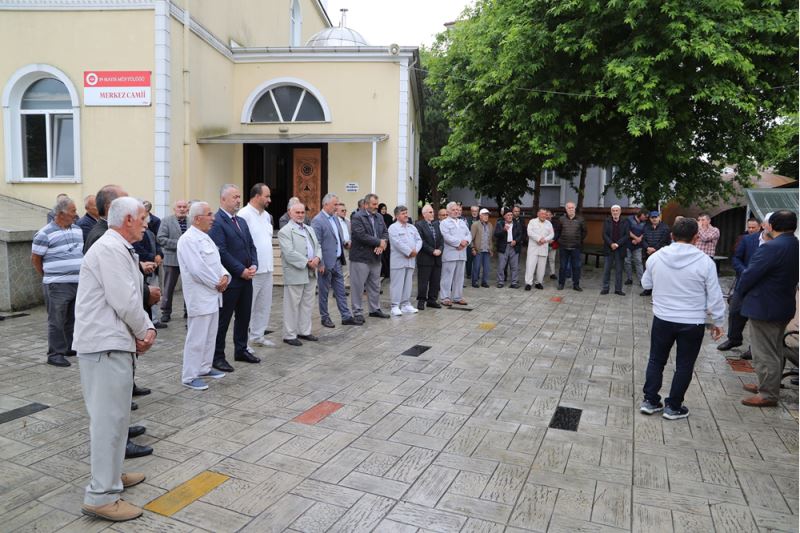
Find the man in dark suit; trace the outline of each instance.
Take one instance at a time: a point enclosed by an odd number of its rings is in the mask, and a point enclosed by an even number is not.
[[[432,308],[442,308],[437,301],[439,291],[442,265],[442,253],[444,246],[444,240],[439,228],[439,222],[434,220],[434,212],[431,205],[427,204],[422,209],[422,219],[415,224],[422,240],[422,248],[417,256],[418,284],[418,290],[417,301],[419,310],[424,310],[426,304]]]
[[[479,221],[479,212],[480,208],[479,205],[474,205],[470,207],[470,215],[463,217],[468,228],[472,227],[473,223]],[[465,277],[471,280],[472,274],[473,256],[468,249],[465,271]]]
[[[331,328],[335,327],[328,310],[328,293],[332,286],[336,303],[342,319],[342,325],[360,325],[353,317],[347,304],[346,294],[342,270],[346,263],[345,256],[345,239],[336,213],[338,201],[338,196],[328,192],[323,198],[321,211],[313,218],[311,225],[320,244],[322,252],[322,262],[324,270],[318,273],[318,298],[321,323],[324,327]]]
[[[356,212],[351,221],[351,238],[352,242],[350,255],[351,305],[355,320],[364,323],[362,302],[365,288],[368,295],[369,317],[390,319],[389,314],[383,312],[380,307],[380,286],[381,254],[387,253],[388,237],[388,231],[383,218],[378,211],[378,196],[370,192],[364,199],[364,208]]]
[[[779,398],[780,384],[785,355],[783,343],[783,336],[787,324],[794,316],[796,308],[795,293],[799,277],[798,256],[798,240],[794,234],[797,228],[797,214],[788,210],[781,210],[772,214],[766,229],[773,238],[759,247],[752,257],[748,266],[741,274],[737,287],[742,299],[741,314],[749,319],[751,340],[753,347],[753,362],[758,378],[758,385],[745,384],[743,389],[756,394],[741,401],[743,405],[761,407],[776,406]]]
[[[611,216],[604,221],[603,228],[603,242],[606,255],[603,274],[601,295],[609,294],[611,268],[615,269],[615,294],[623,296],[626,294],[622,291],[622,283],[623,265],[627,247],[630,237],[630,230],[629,221],[621,216],[621,208],[618,204],[611,207]]]
[[[734,290],[729,300],[729,322],[728,337],[726,341],[718,345],[717,350],[726,351],[742,345],[743,341],[743,331],[748,319],[741,315],[741,296],[735,289],[741,275],[748,266],[751,258],[759,246],[760,226],[756,220],[748,221],[748,233],[739,240],[732,258],[733,267],[736,273],[736,279],[734,283]],[[749,348],[741,358],[745,359],[752,359]]]
[[[215,216],[215,223],[208,234],[218,247],[223,267],[233,276],[223,296],[223,305],[220,311],[218,329],[213,363],[213,367],[223,372],[233,372],[234,369],[225,358],[225,340],[231,319],[235,313],[233,337],[234,341],[234,360],[258,364],[260,360],[247,345],[253,292],[252,280],[257,270],[257,252],[246,222],[235,214],[241,205],[241,193],[237,185],[227,184],[220,189],[220,208]]]

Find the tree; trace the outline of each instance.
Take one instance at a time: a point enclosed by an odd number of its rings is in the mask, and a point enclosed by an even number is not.
[[[423,47],[420,51],[421,73],[423,80],[424,123],[421,131],[420,154],[420,199],[431,202],[434,210],[438,210],[441,202],[440,176],[438,170],[431,166],[430,161],[439,154],[442,148],[446,144],[449,133],[448,123],[443,102],[444,96],[441,86],[424,74],[431,62],[431,51]]]
[[[770,138],[781,117],[797,107],[797,8],[793,3],[777,0],[482,0],[449,33],[433,64],[433,74],[444,87],[452,134],[435,163],[449,181],[481,190],[500,182],[509,194],[525,189],[537,166],[573,175],[590,165],[615,166],[609,185],[650,207],[670,198],[683,202],[712,202],[733,193],[737,183],[720,179],[724,166],[735,165],[739,171],[735,180],[743,185],[770,156]],[[508,171],[500,177],[491,174],[499,167]]]

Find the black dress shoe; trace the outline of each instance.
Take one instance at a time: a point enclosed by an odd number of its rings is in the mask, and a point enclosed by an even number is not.
[[[497,288],[503,288],[505,286],[504,283],[497,283]]]
[[[647,290],[643,290],[640,294],[640,296],[648,296],[652,295],[652,290],[651,290],[645,289]]]
[[[139,407],[137,403],[132,401],[131,404],[131,411],[139,410],[138,409]]]
[[[363,325],[365,322],[363,315],[354,315],[352,319],[358,323],[358,325]]]
[[[564,285],[562,284],[560,284],[557,286],[557,290],[562,290],[564,289]]]
[[[421,311],[425,309],[425,302],[424,300],[422,301],[418,301],[417,304],[417,309]]]
[[[74,350],[68,350],[65,355],[65,356],[70,357],[78,355],[76,354],[78,353]]]
[[[620,296],[624,296],[627,294],[623,291],[619,290],[614,292],[615,294]]]
[[[427,301],[426,303],[427,307],[436,309],[440,309],[443,307],[438,302],[434,301]]]
[[[335,326],[333,322],[330,318],[326,318],[321,320],[321,325],[328,328],[335,328]]]
[[[312,334],[308,334],[310,335],[298,335],[297,337],[304,340],[308,341],[312,341],[314,342],[319,341],[318,337],[317,337]]]
[[[526,291],[530,291],[532,288],[533,287],[529,284],[527,284],[526,283],[524,291],[525,290]]]
[[[144,446],[136,444],[130,440],[128,440],[126,446],[125,458],[133,458],[145,456],[149,455],[153,453],[153,448],[149,446]]]
[[[630,279],[625,281],[625,285],[632,285],[633,283],[634,282]]]
[[[151,394],[151,389],[147,388],[138,387],[134,382],[132,394],[134,396],[143,396]]]
[[[581,292],[584,290],[581,287],[576,285],[577,286],[573,286],[573,290],[578,291],[576,292]]]
[[[243,352],[234,354],[234,360],[236,361],[256,364],[261,362],[261,359],[250,353],[246,352]]]
[[[731,349],[742,345],[742,342],[732,341],[729,339],[722,343],[717,346],[717,350],[722,351],[727,351]]]
[[[342,321],[342,325],[354,325],[358,326],[363,324],[363,322],[360,322],[355,319],[355,317],[350,317],[352,318],[343,319]]]
[[[481,285],[482,288],[489,288],[489,284],[485,282],[482,282]]]
[[[220,371],[228,373],[233,372],[234,368],[223,358],[213,362],[212,367]]]
[[[72,365],[63,355],[59,354],[56,354],[48,356],[47,363],[54,366],[61,367],[68,367]]]
[[[602,289],[600,293],[601,295],[605,295],[609,294],[609,290],[607,289]]]
[[[164,314],[162,314],[160,321],[160,322],[165,323],[167,323],[171,321],[171,319],[170,315]]]
[[[748,350],[742,354],[740,358],[743,360],[752,360],[752,355],[751,350],[749,347]]]
[[[134,438],[143,435],[146,431],[146,427],[139,425],[129,426],[128,433],[128,439]]]
[[[553,274],[552,273],[549,277],[550,279],[555,280],[557,279],[557,275]]]
[[[157,329],[164,329],[168,328],[168,325],[162,322],[163,321],[159,321],[154,323],[154,327]]]
[[[514,289],[518,289],[520,287],[519,284],[513,283],[509,286],[509,288]]]
[[[283,342],[290,345],[295,346],[302,346],[302,342],[296,338],[292,339],[283,339]]]
[[[390,315],[380,310],[377,311],[374,311],[369,313],[370,318],[371,317],[389,319]]]
[[[472,285],[473,288],[478,288],[480,287],[479,284],[475,283],[473,284]]]
[[[542,284],[540,283],[536,283],[535,286],[536,289],[543,290],[544,288]]]

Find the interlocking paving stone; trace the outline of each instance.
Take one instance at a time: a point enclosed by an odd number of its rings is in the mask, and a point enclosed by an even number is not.
[[[0,425],[0,522],[9,530],[118,531],[461,531],[465,532],[580,531],[797,531],[798,487],[797,388],[783,389],[779,408],[753,409],[740,405],[742,382],[753,382],[753,374],[734,373],[710,340],[705,339],[686,398],[692,416],[675,422],[638,413],[649,345],[650,300],[630,297],[609,300],[587,291],[578,298],[569,292],[559,305],[547,301],[557,294],[550,285],[537,293],[502,291],[465,289],[473,310],[469,314],[429,310],[397,322],[371,320],[364,328],[331,331],[315,329],[322,341],[298,350],[257,348],[263,364],[244,366],[203,392],[187,391],[179,382],[184,329],[179,317],[137,367],[137,383],[152,388],[130,420],[149,429],[137,442],[154,445],[154,455],[124,462],[126,470],[146,473],[147,481],[124,492],[127,500],[141,506],[208,469],[231,479],[168,518],[151,513],[131,523],[113,525],[79,516],[89,469],[88,425],[77,366],[59,370],[42,363],[44,311],[39,307],[10,327],[0,322],[0,410],[9,411],[37,401],[53,407]],[[582,410],[578,431],[551,430],[548,426],[558,406]],[[311,426],[292,420],[324,401],[342,405]],[[396,354],[416,343],[432,347],[414,359]],[[281,322],[281,294],[275,291],[273,328]],[[599,272],[589,267],[584,284],[590,289],[599,283]],[[663,391],[669,390],[673,363],[666,368]]]

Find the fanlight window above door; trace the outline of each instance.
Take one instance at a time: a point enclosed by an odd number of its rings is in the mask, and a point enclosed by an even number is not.
[[[325,115],[322,106],[315,96],[302,87],[287,84],[273,87],[264,92],[254,106],[250,118],[250,122],[257,123],[325,122]]]

